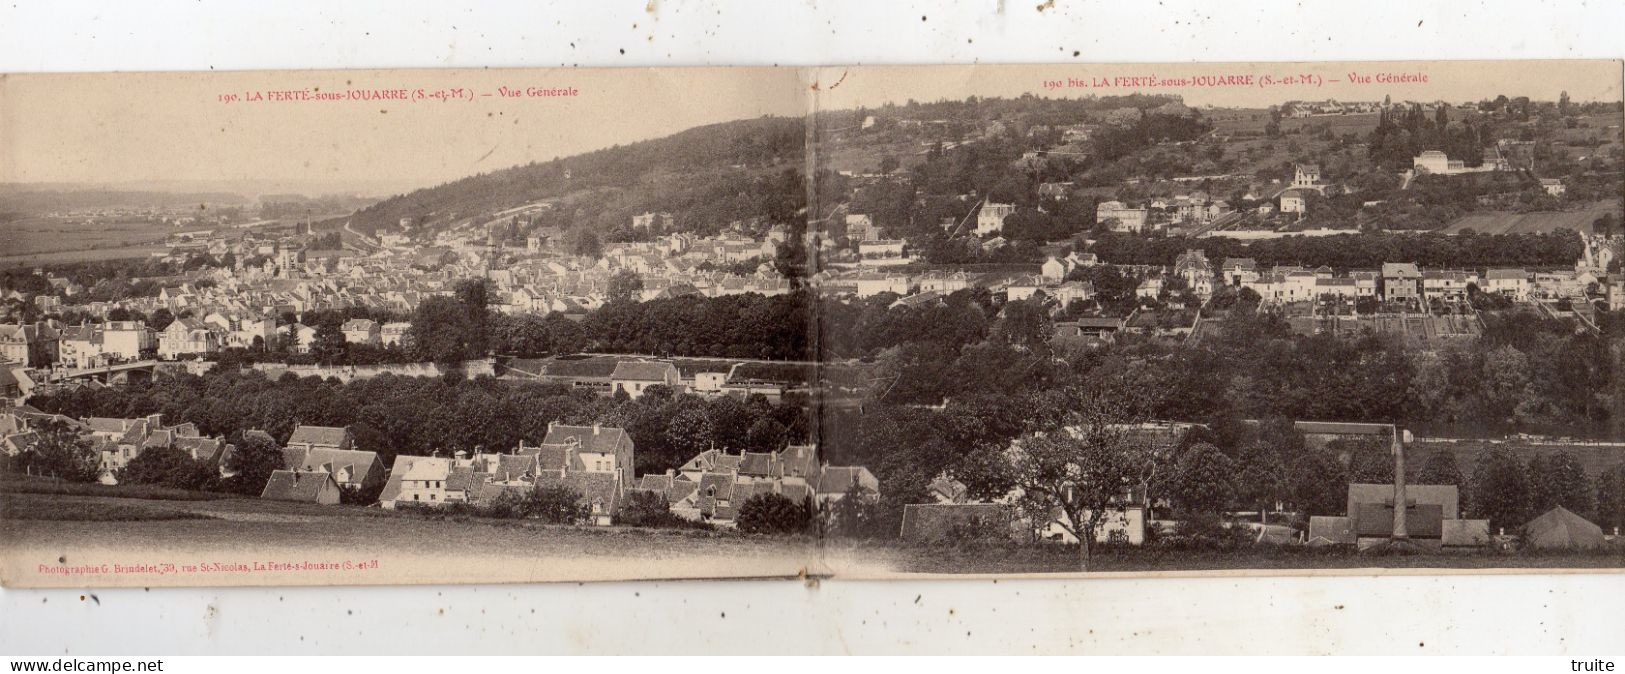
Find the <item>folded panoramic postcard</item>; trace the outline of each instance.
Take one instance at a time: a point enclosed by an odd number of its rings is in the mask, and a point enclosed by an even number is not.
[[[755,578],[1621,571],[1625,566],[1625,141],[1620,61],[1510,61],[36,74],[0,76],[0,581],[12,587],[377,584]]]

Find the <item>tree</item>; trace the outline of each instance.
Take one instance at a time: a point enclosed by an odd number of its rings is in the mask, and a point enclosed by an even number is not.
[[[1530,519],[1530,491],[1525,467],[1509,452],[1499,447],[1480,455],[1471,483],[1471,508],[1475,516],[1488,519],[1492,529],[1514,529],[1523,525]]]
[[[662,521],[671,516],[670,505],[664,494],[642,490],[629,493],[625,502],[616,515],[616,523],[632,526],[659,526]]]
[[[672,415],[665,432],[667,446],[689,457],[712,447],[715,440],[715,428],[708,410],[702,406],[690,406],[679,411]]]
[[[1265,439],[1256,439],[1243,445],[1238,449],[1237,474],[1235,482],[1238,502],[1256,508],[1261,521],[1267,522],[1267,515],[1289,497],[1290,487],[1288,465],[1284,457],[1295,456],[1297,452]]]
[[[225,481],[225,486],[237,493],[256,496],[262,493],[272,472],[283,468],[285,459],[281,450],[270,438],[262,434],[246,434],[234,449],[225,459],[226,472],[232,476]]]
[[[1327,444],[1330,451],[1348,454],[1349,477],[1352,482],[1372,484],[1391,484],[1395,482],[1395,458],[1390,447],[1382,442],[1361,439],[1353,441],[1339,439]]]
[[[883,539],[896,537],[900,526],[902,509],[898,503],[862,493],[855,485],[841,498],[830,502],[826,507],[821,524],[826,534],[851,538]]]
[[[663,494],[646,491],[631,491],[615,516],[616,523],[629,526],[675,528],[703,528],[705,524],[688,520],[671,512],[669,503]]]
[[[1345,496],[1349,480],[1346,467],[1332,452],[1323,449],[1305,450],[1296,457],[1291,466],[1288,490],[1288,496],[1297,511],[1305,515],[1342,515],[1346,507]]]
[[[35,475],[51,476],[74,482],[92,482],[98,479],[100,472],[100,458],[90,439],[76,430],[60,422],[50,422],[38,435],[30,446],[22,452],[15,460],[23,472]]]
[[[1024,434],[1011,444],[1006,454],[1008,475],[1019,492],[1018,507],[1035,523],[1054,523],[1079,541],[1080,569],[1088,571],[1092,543],[1109,514],[1121,511],[1124,502],[1154,479],[1162,454],[1154,440],[1128,432],[1130,424],[1144,417],[1144,379],[1132,372],[1106,373],[1086,386],[1068,392],[1066,423],[1043,431]]]
[[[440,363],[450,363],[468,359],[485,357],[489,353],[490,336],[488,330],[489,320],[487,283],[482,279],[466,279],[455,284],[454,297],[431,297],[419,303],[413,314],[406,338],[415,357]]]
[[[347,505],[367,506],[377,503],[386,484],[384,481],[379,481],[369,487],[352,484],[340,485],[340,503]]]
[[[490,291],[489,283],[483,277],[460,280],[454,287],[454,293],[464,314],[466,323],[463,333],[463,344],[464,358],[482,358],[488,355],[488,345],[489,335],[487,327],[489,320],[488,299]]]
[[[665,403],[670,401],[675,397],[675,392],[671,386],[664,384],[652,384],[644,388],[640,397],[647,404],[656,405]]]
[[[1419,484],[1436,485],[1451,485],[1464,486],[1466,483],[1460,470],[1459,463],[1454,453],[1447,449],[1440,449],[1429,454],[1422,462],[1415,476],[1415,482]]]
[[[769,417],[762,417],[754,422],[746,431],[746,444],[749,451],[762,452],[775,452],[783,449],[788,441],[788,430],[784,425]]]
[[[641,278],[636,272],[624,269],[615,273],[609,280],[606,292],[606,303],[630,303],[640,301],[644,285]]]
[[[335,364],[343,361],[347,351],[348,345],[341,328],[341,324],[337,316],[327,316],[317,327],[310,349],[312,355],[320,362],[324,364]]]
[[[1236,465],[1234,461],[1209,443],[1198,443],[1185,450],[1174,463],[1170,474],[1168,488],[1173,501],[1186,512],[1201,513],[1220,513],[1234,501]]]
[[[572,249],[572,253],[577,256],[596,258],[602,254],[602,245],[598,236],[589,229],[583,228],[577,232]]]
[[[568,487],[541,487],[534,490],[531,495],[529,510],[530,515],[551,523],[574,523],[586,516],[588,509],[581,504],[582,494]]]
[[[752,495],[741,506],[736,519],[737,528],[743,533],[766,534],[792,534],[806,531],[810,523],[812,511],[808,503],[798,504],[781,494],[765,493]]]
[[[212,465],[195,460],[188,453],[172,448],[154,448],[145,450],[129,462],[117,476],[121,483],[156,485],[187,490],[204,490],[212,487],[219,476]]]
[[[1611,531],[1625,529],[1625,462],[1605,471],[1599,476],[1597,490],[1597,523],[1605,529]]]
[[[1562,451],[1555,454],[1537,456],[1530,460],[1529,473],[1531,515],[1538,515],[1558,505],[1584,517],[1594,515],[1595,501],[1595,492],[1581,463],[1570,452]]]
[[[994,324],[991,331],[993,339],[1020,349],[1033,349],[1047,344],[1052,334],[1052,323],[1038,300],[1034,299],[1010,301],[1005,304],[999,318]]]

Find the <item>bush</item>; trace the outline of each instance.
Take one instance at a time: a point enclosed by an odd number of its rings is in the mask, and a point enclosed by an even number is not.
[[[1232,550],[1248,547],[1254,538],[1245,526],[1227,526],[1221,517],[1215,513],[1196,513],[1177,523],[1172,534],[1157,537],[1152,544],[1162,548],[1180,550]]]
[[[86,483],[97,481],[100,474],[100,455],[88,438],[58,422],[52,422],[30,445],[11,460],[13,471],[30,475],[57,477],[66,481]]]
[[[377,503],[385,484],[381,481],[370,487],[362,487],[354,485],[341,485],[340,490],[341,503],[347,505],[358,505],[365,506]]]
[[[478,514],[488,517],[503,519],[520,519],[528,516],[529,504],[532,494],[522,492],[515,490],[503,490],[502,492],[478,509]]]
[[[711,529],[710,525],[702,522],[686,519],[671,512],[669,503],[664,495],[645,491],[637,491],[631,493],[615,517],[616,523],[628,526],[659,528],[678,528]]]
[[[527,505],[527,516],[538,518],[551,523],[576,523],[587,516],[589,510],[580,504],[582,495],[574,489],[562,487],[544,487],[533,490],[528,496]]]
[[[830,503],[823,514],[822,526],[827,535],[850,538],[883,539],[896,538],[899,534],[902,512],[902,504],[886,499],[877,499],[858,493],[854,490],[841,499]]]
[[[779,494],[758,494],[748,498],[740,508],[737,520],[738,529],[743,533],[782,534],[801,533],[807,531],[812,519],[812,509],[809,501],[799,505]]]
[[[980,516],[972,516],[955,522],[943,533],[940,542],[958,546],[1001,545],[1012,543],[1009,522],[1002,518],[984,518]]]
[[[172,448],[156,448],[144,451],[126,465],[118,475],[118,479],[121,484],[151,485],[189,490],[212,490],[219,484],[218,473],[212,464],[195,460],[188,453]]]

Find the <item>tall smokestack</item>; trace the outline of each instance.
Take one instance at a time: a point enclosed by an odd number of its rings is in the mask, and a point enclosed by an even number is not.
[[[1399,428],[1393,427],[1392,451],[1395,463],[1394,470],[1394,510],[1392,538],[1397,541],[1408,540],[1407,522],[1406,518],[1408,505],[1405,466],[1404,448]]]

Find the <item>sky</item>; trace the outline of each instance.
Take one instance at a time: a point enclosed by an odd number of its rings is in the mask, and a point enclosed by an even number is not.
[[[1621,99],[1621,65],[1618,61],[1396,62],[1388,63],[951,66],[786,68],[532,69],[0,75],[0,183],[260,183],[268,193],[294,185],[313,194],[326,184],[341,192],[357,185],[428,186],[479,173],[666,135],[704,124],[768,115],[799,115],[807,109],[814,80],[820,109],[832,109],[979,96],[1068,96],[1167,93],[1182,95],[1190,105],[1261,107],[1289,100],[1476,100],[1503,94],[1553,101],[1564,90],[1576,101]],[[1224,86],[1153,86],[1146,81],[1232,75]],[[405,92],[409,100],[351,98],[353,91]],[[1312,76],[1313,84],[1265,85],[1265,77]],[[1426,76],[1428,82],[1376,82],[1381,73]],[[465,93],[457,100],[418,98],[421,94],[459,89]],[[291,92],[304,100],[279,100],[271,92]],[[573,96],[534,95],[562,89],[575,89]],[[1373,82],[1356,84],[1350,73],[1369,75]],[[341,101],[312,100],[337,93]],[[505,98],[499,86],[519,93]]]
[[[787,68],[715,69],[637,69],[306,71],[162,74],[10,75],[0,82],[0,183],[197,181],[376,182],[426,186],[483,172],[670,134],[704,124],[769,115],[800,115],[807,106],[796,71]],[[444,91],[459,88],[484,94],[458,100],[272,100],[268,91],[289,91],[348,95],[352,91]],[[526,89],[553,90],[575,88],[575,96],[526,96]],[[499,86],[520,92],[517,98],[502,97]]]

